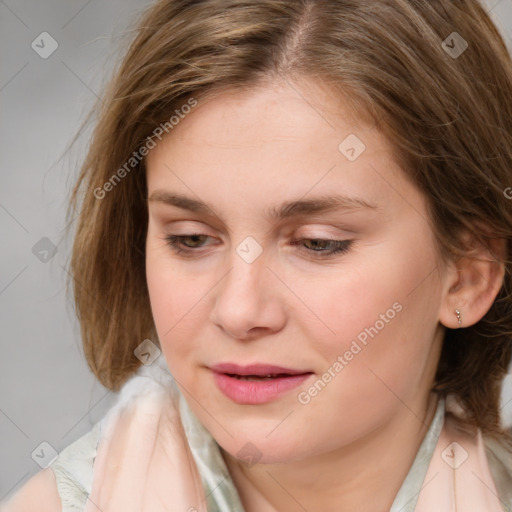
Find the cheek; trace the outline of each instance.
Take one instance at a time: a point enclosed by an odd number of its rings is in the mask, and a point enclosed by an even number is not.
[[[381,264],[376,265],[373,261],[383,262],[382,253],[365,261],[359,261],[356,268],[352,265],[324,276],[315,278],[314,286],[300,285],[300,279],[296,279],[297,287],[293,289],[306,302],[310,314],[306,316],[309,333],[317,342],[326,347],[331,356],[349,350],[352,340],[358,340],[364,345],[365,340],[371,339],[369,332],[375,333],[375,329],[380,333],[389,330],[389,325],[398,321],[406,295],[404,291],[407,287],[403,270],[394,280],[392,268],[383,273]]]
[[[418,384],[435,357],[431,352],[434,339],[440,302],[440,284],[436,277],[435,255],[427,243],[428,237],[407,246],[402,242],[398,242],[387,250],[383,247],[376,247],[373,255],[359,262],[357,268],[351,266],[350,271],[340,273],[338,279],[331,277],[313,288],[307,293],[308,305],[324,323],[320,335],[318,320],[309,324],[307,337],[315,342],[312,349],[322,354],[326,368],[337,375],[350,375],[350,387],[340,383],[341,379],[332,387],[350,394],[356,389],[358,394],[376,397],[383,393],[390,393],[386,386],[398,393],[408,393],[411,386]],[[341,364],[333,365],[342,357]]]
[[[171,362],[184,358],[194,347],[194,334],[197,330],[198,323],[204,320],[205,297],[208,289],[204,283],[186,273],[179,271],[179,266],[170,263],[170,257],[165,257],[159,249],[153,252],[147,250],[146,265],[146,276],[153,318],[164,355],[171,370]]]

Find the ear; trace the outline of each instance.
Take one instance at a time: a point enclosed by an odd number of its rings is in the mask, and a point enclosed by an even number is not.
[[[471,326],[480,321],[490,309],[503,284],[505,272],[504,262],[507,256],[506,240],[496,238],[488,238],[485,245],[467,232],[463,236],[467,249],[467,255],[449,264],[445,277],[445,288],[440,310],[439,319],[444,326],[453,329]],[[455,310],[460,311],[461,323],[460,325]]]

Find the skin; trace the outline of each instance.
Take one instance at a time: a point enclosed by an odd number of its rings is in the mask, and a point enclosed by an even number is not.
[[[221,446],[227,466],[248,512],[323,510],[388,511],[405,477],[435,412],[436,398],[430,394],[445,328],[458,328],[455,307],[462,311],[464,327],[476,322],[487,312],[498,291],[503,272],[487,261],[458,267],[440,262],[427,216],[426,199],[394,162],[387,138],[350,112],[347,105],[319,82],[305,81],[263,83],[248,92],[225,92],[198,104],[147,157],[148,197],[158,190],[182,194],[211,206],[206,213],[196,213],[150,199],[146,255],[146,272],[152,310],[164,356],[193,412]],[[232,402],[216,386],[209,366],[223,362],[273,364],[314,373],[299,387],[266,404],[242,405]],[[378,208],[343,210],[270,221],[263,215],[267,209],[293,200],[317,197],[334,193],[354,196],[375,204]],[[298,401],[298,393],[306,391],[350,346],[354,339],[397,302],[403,307],[322,390],[305,405]],[[354,240],[347,252],[322,257],[310,241],[319,239]],[[349,161],[337,148],[349,134],[355,134],[367,147],[355,161]],[[263,248],[260,257],[248,264],[235,250],[250,235]],[[175,253],[164,238],[168,235],[206,234],[205,240],[186,239],[181,246],[187,252]],[[251,465],[236,457],[238,451],[249,441],[262,453],[258,463]],[[289,243],[296,238],[306,239],[300,246]]]
[[[6,501],[0,504],[0,512],[58,512],[62,511],[62,504],[57,489],[57,485],[54,473],[51,467],[40,471],[33,476],[17,491]]]

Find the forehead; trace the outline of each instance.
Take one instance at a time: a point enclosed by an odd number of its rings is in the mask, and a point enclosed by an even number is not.
[[[306,143],[323,137],[339,139],[347,129],[353,132],[362,132],[369,128],[360,117],[340,95],[322,83],[304,79],[297,84],[287,81],[265,83],[248,90],[236,90],[219,91],[198,101],[199,105],[188,115],[183,116],[179,123],[167,137],[171,146],[175,142],[184,145],[191,144],[196,145],[198,136],[202,136],[201,143],[206,146],[219,144],[227,148],[252,147],[287,141]],[[381,137],[380,143],[386,143],[385,138]]]
[[[179,123],[147,157],[148,187],[149,192],[168,186],[183,192],[191,192],[212,198],[212,193],[234,203],[239,201],[241,194],[248,201],[268,202],[267,207],[273,206],[278,198],[286,197],[295,198],[310,194],[326,195],[333,192],[362,197],[372,203],[401,202],[401,196],[415,193],[392,157],[391,147],[385,136],[359,118],[339,96],[325,87],[311,82],[298,85],[287,82],[280,82],[242,92],[226,91],[204,101],[181,119]]]

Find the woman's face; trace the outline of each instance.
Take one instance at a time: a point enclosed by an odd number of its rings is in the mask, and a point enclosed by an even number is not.
[[[149,220],[146,250],[147,280],[154,319],[166,362],[195,414],[227,453],[265,462],[290,461],[333,451],[372,436],[395,418],[422,418],[438,360],[444,330],[438,320],[445,283],[445,269],[438,264],[424,197],[393,162],[389,145],[380,133],[349,116],[342,102],[335,102],[333,93],[310,82],[264,85],[249,93],[228,92],[198,105],[147,156]],[[174,239],[181,253],[166,242],[167,236],[182,237]]]

